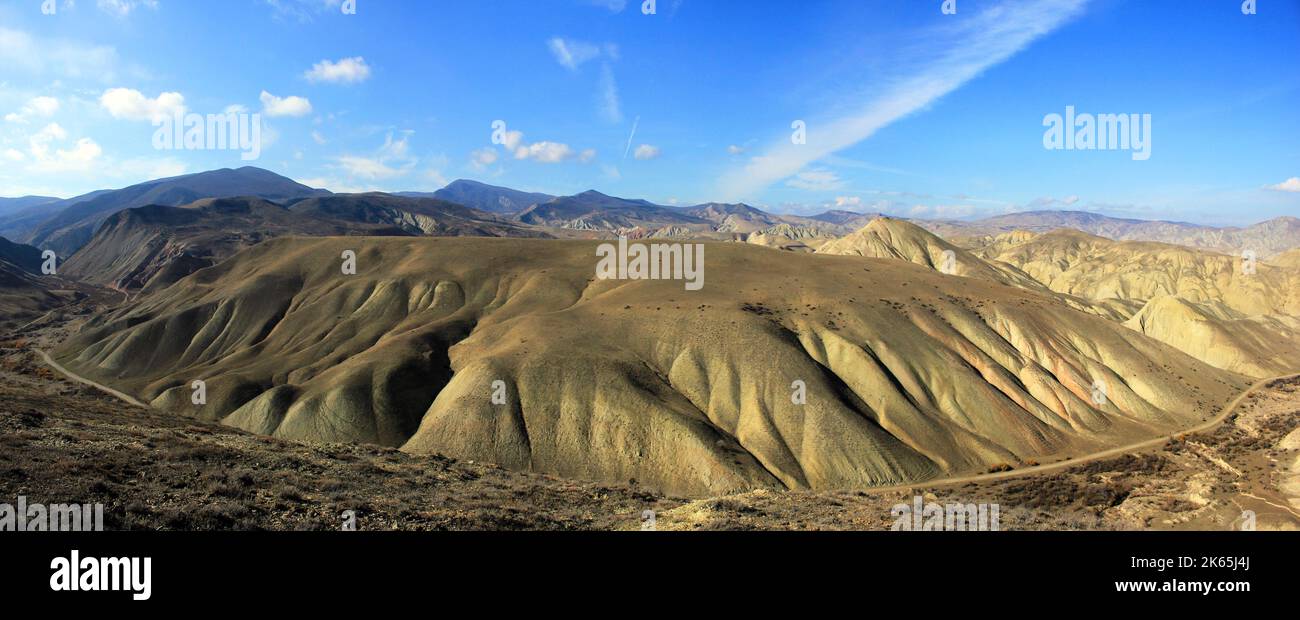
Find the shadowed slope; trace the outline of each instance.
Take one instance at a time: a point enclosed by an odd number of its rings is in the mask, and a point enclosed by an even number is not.
[[[266,170],[253,167],[245,167],[237,169],[224,169],[150,181],[121,189],[96,192],[88,195],[42,206],[51,215],[36,227],[25,240],[32,245],[56,251],[62,257],[69,257],[89,241],[100,224],[109,216],[123,209],[153,205],[179,206],[206,198],[250,196],[283,203],[293,199],[330,193],[308,187]]]
[[[680,281],[595,281],[596,243],[481,239],[332,238],[271,240],[149,296],[93,325],[55,353],[67,367],[167,408],[278,436],[321,441],[364,441],[501,463],[512,468],[609,481],[636,480],[668,491],[703,494],[758,487],[839,488],[899,483],[1083,453],[1191,426],[1209,417],[1247,383],[1243,377],[1219,371],[1120,325],[1069,308],[1050,296],[942,274],[900,261],[784,254],[740,244],[708,244],[704,290],[687,293]],[[347,248],[358,252],[358,275],[341,275],[339,255]],[[190,405],[192,380],[206,380],[208,404]],[[792,383],[806,385],[806,405],[792,402]]]
[[[249,197],[206,199],[181,207],[152,206],[123,210],[108,217],[89,243],[68,260],[66,274],[88,282],[127,291],[160,289],[199,269],[215,264],[239,251],[270,238],[289,235],[310,236],[417,236],[426,235],[517,236],[546,237],[543,233],[498,220],[494,216],[440,200],[407,198],[383,194],[342,194],[304,199],[287,208],[261,199]]]

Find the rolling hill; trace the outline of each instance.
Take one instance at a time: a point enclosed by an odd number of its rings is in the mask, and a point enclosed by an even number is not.
[[[677,280],[595,280],[595,242],[472,238],[278,238],[260,244],[98,319],[55,353],[65,366],[172,411],[281,437],[327,442],[369,442],[498,463],[511,468],[593,480],[640,483],[680,494],[707,494],[757,488],[833,489],[913,482],[948,474],[1061,458],[1179,430],[1206,420],[1249,383],[1245,377],[1220,370],[1112,321],[1069,308],[1053,295],[948,275],[903,260],[781,253],[737,243],[707,243],[707,284],[691,293]],[[345,248],[358,252],[358,274],[342,275],[338,258]],[[196,378],[206,381],[207,404],[192,406],[190,385]]]

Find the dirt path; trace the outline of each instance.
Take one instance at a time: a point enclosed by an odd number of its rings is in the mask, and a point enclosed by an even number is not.
[[[49,354],[42,350],[34,349],[43,359],[45,363],[71,380],[93,387],[132,405],[148,409],[150,406],[142,402],[129,395],[104,385],[82,377],[71,372],[53,360]]]
[[[1289,374],[1259,380],[1240,394],[1224,408],[1218,416],[1197,426],[1129,445],[1114,448],[1068,460],[1000,472],[916,482],[914,483],[866,489],[867,492],[879,492],[918,488],[946,487],[970,483],[994,481],[1056,471],[1095,461],[1111,458],[1129,453],[1162,446],[1170,440],[1180,436],[1199,433],[1216,428],[1226,420],[1247,397],[1262,387],[1274,381],[1296,377],[1300,374]]]

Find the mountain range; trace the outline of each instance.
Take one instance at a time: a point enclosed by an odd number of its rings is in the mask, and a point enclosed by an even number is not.
[[[150,181],[118,190],[96,192],[64,201],[36,206],[49,215],[21,238],[25,243],[52,250],[66,258],[88,243],[98,226],[111,215],[123,209],[148,206],[180,206],[200,199],[242,196],[256,197],[279,202],[285,202],[298,198],[328,194],[325,190],[314,189],[260,168],[246,167],[235,170],[226,169]]]
[[[645,200],[614,197],[593,190],[566,197],[518,190],[459,179],[435,192],[398,192],[393,198],[435,199],[464,206],[553,236],[584,238],[595,236],[661,237],[744,240],[767,246],[812,251],[827,241],[857,231],[879,215],[835,209],[811,216],[773,214],[746,204],[707,203],[688,207],[661,206]],[[66,200],[34,196],[0,200],[0,236],[55,251],[65,260],[90,241],[100,224],[110,215],[124,209],[149,206],[183,206],[205,198],[254,197],[287,207],[304,198],[331,195],[262,169],[247,167],[234,170],[224,169],[146,182],[117,190],[101,190]],[[1001,234],[1017,231],[1042,232],[1066,228],[1120,241],[1154,241],[1238,255],[1248,251],[1265,260],[1300,245],[1300,218],[1282,217],[1244,227],[1221,228],[1176,222],[1159,222],[1114,218],[1092,213],[1072,211],[1036,211],[1001,215],[974,221],[911,220],[957,245],[976,247]]]

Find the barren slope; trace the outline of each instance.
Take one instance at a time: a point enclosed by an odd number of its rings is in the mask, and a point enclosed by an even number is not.
[[[1071,309],[1052,296],[934,272],[902,261],[779,253],[742,244],[708,244],[704,290],[687,293],[680,281],[594,281],[596,243],[478,239],[272,239],[99,321],[56,352],[65,366],[166,408],[289,439],[370,442],[499,463],[508,467],[604,481],[637,481],[673,492],[705,494],[760,487],[847,488],[923,480],[941,475],[1061,458],[1184,428],[1207,418],[1249,383],[1112,322]],[[338,258],[345,248],[358,251],[359,274],[342,276]],[[206,380],[207,405],[190,405],[191,381]],[[794,381],[807,384],[807,404],[792,403]],[[493,392],[503,384],[507,404],[493,405]],[[1105,385],[1105,399],[1093,400],[1097,381]]]
[[[1248,271],[1240,257],[1153,242],[1116,242],[1069,229],[1038,235],[1020,232],[995,237],[976,254],[1016,266],[1055,291],[1092,300],[1125,311],[1130,327],[1170,344],[1216,366],[1258,377],[1267,377],[1300,370],[1300,270],[1258,263]]]

